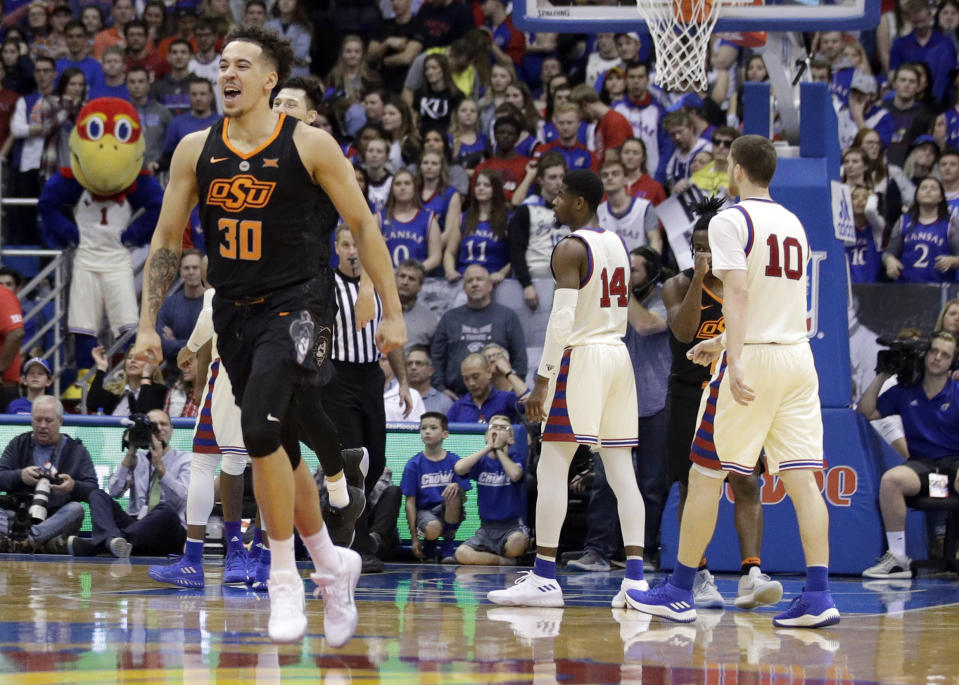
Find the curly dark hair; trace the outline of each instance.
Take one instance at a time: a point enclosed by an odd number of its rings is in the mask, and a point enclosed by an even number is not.
[[[236,41],[243,41],[252,43],[261,47],[263,56],[273,64],[278,76],[278,83],[283,83],[288,79],[294,59],[294,53],[292,45],[288,40],[281,38],[277,32],[271,29],[263,28],[249,24],[242,24],[231,29],[224,41],[224,48],[230,43]]]

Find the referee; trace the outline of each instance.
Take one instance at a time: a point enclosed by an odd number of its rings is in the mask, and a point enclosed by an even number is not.
[[[364,480],[367,497],[383,472],[386,463],[385,452],[386,436],[384,398],[385,379],[378,363],[381,354],[375,345],[375,333],[383,314],[381,301],[377,293],[372,293],[373,304],[372,312],[359,311],[361,325],[357,325],[357,310],[362,307],[363,299],[359,303],[361,285],[360,264],[353,236],[349,228],[344,225],[336,230],[335,251],[340,261],[334,273],[334,288],[337,310],[334,326],[331,358],[336,374],[324,390],[324,408],[337,429],[341,445],[348,447],[366,446],[371,460]],[[364,571],[382,570],[382,563],[374,555],[368,532],[368,526],[365,514],[356,521],[356,533],[353,548],[362,555]],[[404,417],[412,411],[412,400],[407,380],[404,353],[401,346],[386,355],[399,385]],[[372,314],[369,325],[364,321]]]

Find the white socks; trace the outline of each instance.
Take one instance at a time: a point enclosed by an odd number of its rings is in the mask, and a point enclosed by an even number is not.
[[[886,533],[887,543],[889,550],[895,557],[901,561],[905,561],[907,557],[905,549],[905,531],[893,531]]]

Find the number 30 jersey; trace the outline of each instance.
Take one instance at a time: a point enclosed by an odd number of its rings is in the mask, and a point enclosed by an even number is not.
[[[585,244],[588,255],[588,272],[580,284],[572,331],[568,338],[567,347],[595,344],[621,345],[626,334],[628,302],[629,298],[630,258],[622,238],[617,234],[606,229],[582,228],[569,234],[564,240],[579,239]]]
[[[779,204],[767,199],[747,199],[715,215],[710,222],[708,232],[713,271],[742,270],[747,271],[748,309],[745,344],[797,344],[807,341],[807,265],[810,253],[805,230],[797,217]],[[726,290],[723,298],[728,302],[732,294]]]
[[[254,151],[244,154],[234,148],[228,138],[229,118],[221,120],[212,126],[196,166],[200,215],[209,261],[208,278],[221,297],[232,299],[261,295],[311,280],[328,262],[329,236],[335,227],[337,216],[325,192],[315,184],[301,160],[294,143],[293,133],[298,121],[282,114],[270,138]]]

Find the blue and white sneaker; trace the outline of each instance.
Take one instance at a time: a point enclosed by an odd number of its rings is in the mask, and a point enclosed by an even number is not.
[[[204,588],[204,575],[202,564],[195,564],[182,557],[173,564],[167,565],[154,565],[149,567],[148,572],[149,577],[156,581],[182,587],[199,589]]]
[[[804,588],[802,594],[794,598],[788,609],[784,612],[774,617],[773,624],[778,627],[791,627],[818,628],[834,625],[840,623],[840,614],[829,591],[808,591]]]
[[[245,583],[247,579],[247,554],[245,550],[242,546],[228,547],[228,549],[224,563],[223,584],[238,583]]]
[[[682,590],[667,581],[647,591],[632,589],[627,590],[625,594],[626,604],[633,609],[681,623],[690,623],[696,620],[696,611],[692,591]]]

